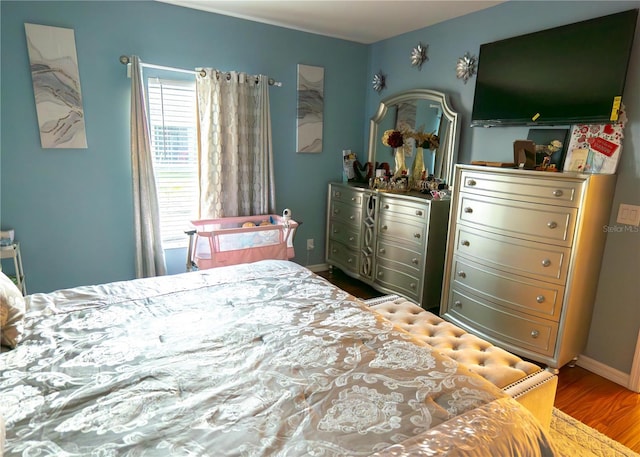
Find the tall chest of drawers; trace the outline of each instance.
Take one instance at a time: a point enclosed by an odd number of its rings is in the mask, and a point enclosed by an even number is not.
[[[347,184],[331,183],[329,187],[328,200],[326,253],[327,263],[383,292],[396,293],[416,302],[427,309],[439,308],[446,242],[449,202],[433,200],[417,192],[397,194],[380,192]]]
[[[457,165],[452,205],[441,306],[441,314],[448,320],[514,353],[557,369],[578,356],[586,343],[599,275],[611,205],[616,179],[615,175],[590,175],[502,169]]]

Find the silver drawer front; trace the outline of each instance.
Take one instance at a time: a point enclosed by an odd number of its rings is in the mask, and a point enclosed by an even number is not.
[[[331,220],[330,223],[330,238],[337,241],[341,242],[350,247],[355,249],[359,248],[360,238],[360,233],[355,226],[338,221]]]
[[[579,207],[582,195],[583,181],[553,180],[545,179],[543,173],[540,178],[528,177],[519,175],[516,180],[510,175],[491,174],[468,170],[464,170],[461,174],[461,192],[470,192],[490,196],[564,206]]]
[[[451,276],[455,287],[460,290],[464,290],[483,299],[527,314],[531,314],[557,321],[560,314],[564,292],[564,287],[557,285],[510,274],[467,262],[462,259],[455,258]]]
[[[462,193],[458,210],[458,221],[476,226],[483,226],[500,234],[571,247],[577,212],[576,208],[557,207],[549,205],[531,204],[509,200],[502,200],[471,195]]]
[[[344,203],[333,201],[331,204],[331,217],[335,219],[339,219],[349,223],[355,226],[359,226],[361,222],[361,207],[354,207]]]
[[[548,356],[553,355],[557,336],[558,323],[497,308],[488,303],[464,294],[454,288],[448,306],[447,313],[480,332],[505,343],[530,350]]]
[[[415,219],[415,222],[424,223],[427,219],[428,213],[428,209],[427,205],[423,203],[407,201],[397,198],[387,198],[383,193],[380,203],[379,211],[381,215],[389,217],[393,216],[408,220]]]
[[[569,260],[570,249],[504,237],[475,230],[461,226],[457,226],[456,237],[456,253],[460,256],[490,267],[503,271],[561,284],[566,280]]]
[[[380,214],[378,225],[378,233],[381,238],[387,238],[392,239],[413,249],[421,251],[425,249],[425,228],[424,224],[420,224],[382,214]]]
[[[404,295],[418,302],[420,301],[419,297],[419,293],[421,289],[421,280],[414,276],[394,269],[390,265],[386,265],[383,261],[378,261],[375,270],[375,281],[384,287],[395,290]]]
[[[359,270],[359,256],[357,251],[349,248],[341,243],[334,241],[330,241],[329,246],[330,260],[345,267],[347,269],[351,271],[358,272]]]
[[[378,258],[399,263],[406,269],[414,270],[414,273],[417,274],[422,271],[423,262],[422,261],[422,254],[415,251],[384,242],[378,242],[376,248],[376,253]]]
[[[360,190],[351,189],[347,187],[341,187],[331,186],[332,196],[332,201],[337,201],[348,204],[354,206],[361,207],[363,195],[363,192]]]

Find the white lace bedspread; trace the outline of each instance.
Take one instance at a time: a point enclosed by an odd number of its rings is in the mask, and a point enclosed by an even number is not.
[[[25,338],[16,349],[0,354],[0,412],[7,424],[6,456],[163,456],[310,456],[553,455],[551,442],[529,413],[495,387],[396,328],[353,297],[298,265],[284,261],[266,261],[178,275],[85,287],[30,296]]]

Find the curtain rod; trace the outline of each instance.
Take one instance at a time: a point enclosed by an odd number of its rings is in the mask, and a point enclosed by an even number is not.
[[[199,71],[178,68],[153,64],[146,63],[142,62],[141,65],[144,67],[157,69],[191,74],[198,75],[198,74],[203,77],[206,76],[206,71],[203,69]],[[127,55],[123,55],[118,59],[122,64],[126,65],[130,63],[130,59]],[[274,86],[281,87],[283,83],[276,81],[272,78],[268,78],[268,84]],[[227,79],[228,81],[230,78],[230,73],[226,73]]]

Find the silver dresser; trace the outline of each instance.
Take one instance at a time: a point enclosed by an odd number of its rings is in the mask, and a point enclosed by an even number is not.
[[[588,335],[616,179],[616,175],[590,175],[519,170],[457,165],[452,203],[441,308],[441,316],[462,328],[520,356],[542,363],[555,370],[577,357],[583,349]]]
[[[380,192],[351,184],[330,183],[328,193],[326,243],[326,259],[330,267],[335,267],[383,292],[395,293],[416,302],[426,309],[439,308],[440,300],[450,200],[434,200],[419,192],[393,193]]]

